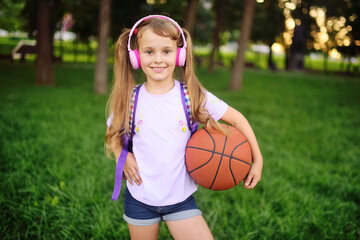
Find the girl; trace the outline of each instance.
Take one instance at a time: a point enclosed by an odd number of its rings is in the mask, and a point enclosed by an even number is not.
[[[255,187],[261,177],[263,163],[261,154],[254,134],[249,124],[242,114],[218,99],[204,88],[194,74],[192,48],[192,42],[189,33],[170,18],[159,15],[152,15],[139,20],[131,30],[126,29],[120,36],[116,44],[114,70],[115,80],[112,92],[108,102],[110,116],[107,122],[106,142],[117,159],[123,159],[123,173],[127,180],[125,192],[124,217],[128,224],[131,239],[157,239],[160,220],[165,221],[174,239],[214,239],[196,204],[192,195],[197,190],[197,185],[190,177],[186,170],[184,158],[186,144],[191,135],[191,131],[186,127],[187,117],[182,104],[180,82],[174,79],[174,71],[176,66],[183,67],[183,78],[187,85],[193,119],[197,122],[205,124],[209,127],[224,132],[226,131],[216,122],[221,119],[241,131],[249,141],[253,156],[253,163],[244,184],[245,188],[250,189]],[[138,88],[138,97],[134,120],[131,116],[131,101],[135,84],[133,69],[141,68],[145,75],[146,79],[145,83]],[[123,154],[124,138],[133,132],[132,145],[132,152]],[[134,129],[129,121],[134,121]]]

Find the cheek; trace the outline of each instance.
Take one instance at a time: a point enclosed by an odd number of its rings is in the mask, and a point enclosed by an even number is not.
[[[150,62],[150,60],[149,56],[148,56],[145,54],[139,54],[140,60],[142,65],[145,65]]]
[[[170,54],[172,55],[167,58],[167,62],[172,65],[175,65],[176,63],[177,53],[175,54]]]

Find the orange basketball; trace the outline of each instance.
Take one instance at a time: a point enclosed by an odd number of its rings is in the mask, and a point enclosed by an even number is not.
[[[203,187],[213,190],[225,190],[234,187],[242,181],[243,181],[249,171],[252,160],[251,148],[247,140],[241,132],[234,128],[228,125],[222,124],[222,126],[229,129],[230,134],[226,135],[216,131],[211,132],[205,127],[198,130],[190,139],[186,147],[185,158],[187,171],[196,182]]]

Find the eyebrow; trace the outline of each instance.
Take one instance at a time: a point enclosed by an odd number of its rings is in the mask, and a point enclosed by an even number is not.
[[[152,49],[155,47],[149,46],[143,46],[145,47],[141,47],[139,48],[144,49],[148,48]],[[169,46],[165,46],[160,49],[172,48],[176,48],[177,47]]]

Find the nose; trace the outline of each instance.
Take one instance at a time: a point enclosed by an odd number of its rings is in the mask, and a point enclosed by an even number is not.
[[[156,53],[155,56],[155,63],[161,63],[162,62],[162,58],[161,53]]]

